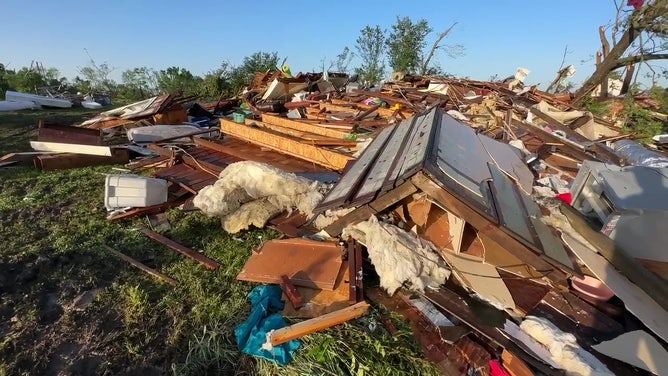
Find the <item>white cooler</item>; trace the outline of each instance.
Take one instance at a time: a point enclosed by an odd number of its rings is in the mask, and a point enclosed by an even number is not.
[[[105,185],[105,207],[110,210],[118,208],[133,207],[144,207],[162,204],[166,202],[168,197],[168,188],[166,180],[135,175],[107,175]]]

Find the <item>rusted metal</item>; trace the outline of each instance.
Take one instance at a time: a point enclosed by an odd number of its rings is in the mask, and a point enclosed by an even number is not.
[[[124,164],[129,162],[129,154],[127,149],[116,148],[111,150],[112,156],[100,156],[68,153],[60,154],[54,154],[36,155],[33,160],[35,167],[42,170],[48,170],[65,169],[91,166],[117,164]]]

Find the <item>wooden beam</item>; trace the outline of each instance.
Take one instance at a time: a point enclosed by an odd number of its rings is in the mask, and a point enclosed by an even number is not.
[[[297,157],[337,171],[343,170],[348,162],[355,158],[350,155],[348,155],[331,150],[303,143],[290,138],[277,135],[243,125],[224,119],[220,119],[221,131],[236,138],[248,141],[254,144],[266,147],[279,152]]]
[[[534,268],[539,272],[557,283],[565,283],[567,275],[562,271],[548,262],[523,244],[504,231],[497,225],[437,184],[427,176],[422,173],[419,173],[411,179],[414,185],[416,186],[428,195],[440,205],[470,224],[481,233],[487,236],[491,241],[496,243],[513,254],[518,258]]]
[[[300,131],[307,132],[340,139],[349,136],[349,132],[334,129],[290,119],[268,114],[262,114],[262,121],[266,124],[271,124]]]
[[[67,125],[48,123],[40,119],[38,127],[38,133],[37,140],[44,142],[69,143],[74,144],[97,145],[102,145],[102,136],[100,130],[86,128]]]
[[[59,152],[91,155],[112,156],[111,148],[107,146],[97,146],[77,144],[71,144],[48,142],[30,141],[30,144],[33,149],[38,151]]]
[[[176,284],[176,281],[170,277],[157,271],[130,257],[106,245],[103,245],[109,252],[145,272],[167,283],[172,285]]]
[[[269,340],[272,346],[276,346],[294,339],[340,324],[361,316],[365,314],[370,306],[363,301],[349,307],[333,312],[324,315],[313,319],[308,320],[289,326],[272,331],[269,335]]]
[[[217,269],[220,265],[217,261],[211,259],[204,255],[178,243],[177,242],[158,233],[152,230],[142,226],[142,227],[137,228],[143,233],[150,238],[159,243],[198,262],[207,268],[213,270]]]
[[[340,138],[335,138],[314,133],[294,129],[250,119],[245,119],[245,124],[251,126],[259,126],[262,128],[266,128],[280,133],[281,134],[298,138],[303,142],[315,145],[326,146],[340,146],[357,147],[357,141],[351,140],[347,140]]]

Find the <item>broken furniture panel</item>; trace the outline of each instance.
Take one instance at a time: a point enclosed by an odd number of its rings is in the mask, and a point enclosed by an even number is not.
[[[102,145],[102,136],[100,130],[91,129],[67,125],[56,124],[40,120],[38,127],[38,132],[37,141],[45,142],[75,144],[90,145]]]
[[[36,168],[43,170],[67,169],[90,166],[117,164],[124,164],[129,162],[129,154],[127,149],[122,149],[116,148],[111,150],[111,156],[104,156],[66,153],[62,154],[48,154],[36,155],[33,160]]]
[[[281,275],[287,275],[295,285],[329,290],[333,290],[342,264],[342,249],[337,243],[329,242],[322,242],[305,239],[286,239],[284,240],[273,240],[265,242],[257,251],[252,254],[238,275],[237,279],[246,281],[266,283],[281,283]]]

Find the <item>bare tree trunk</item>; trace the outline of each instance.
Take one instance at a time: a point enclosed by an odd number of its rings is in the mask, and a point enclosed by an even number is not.
[[[618,60],[633,42],[640,33],[630,26],[624,33],[618,42],[602,62],[596,68],[595,72],[590,76],[576,93],[573,104],[578,104],[603,80],[616,65]]]
[[[439,44],[449,33],[455,26],[458,22],[454,22],[451,26],[444,31],[438,35],[431,48],[427,57],[424,61],[421,68],[420,75],[425,75],[428,69],[429,64],[434,55],[436,50],[440,47]]]
[[[625,94],[627,93],[630,87],[633,77],[635,69],[635,65],[631,64],[631,65],[627,66],[627,68],[620,94],[624,95]]]
[[[605,34],[605,30],[604,26],[599,26],[599,35],[601,42],[602,46],[601,57],[604,60],[610,52],[610,45]],[[608,76],[606,75],[601,82],[601,86],[600,97],[605,99],[608,95]],[[597,60],[597,65],[600,64]]]
[[[656,27],[651,23],[665,15],[668,8],[668,0],[655,0],[653,3],[644,5],[641,9],[634,11],[629,17],[629,24],[627,29],[623,34],[620,39],[613,47],[609,53],[597,67],[594,73],[588,78],[577,92],[573,101],[574,106],[580,104],[589,93],[613,70],[618,67],[619,61],[622,56],[644,29],[651,28],[653,32]],[[664,30],[661,23],[658,31]]]

